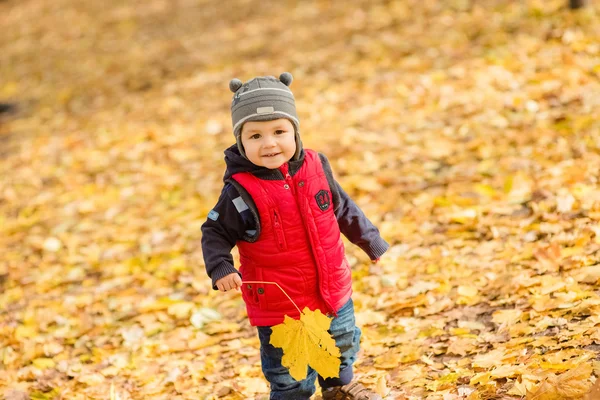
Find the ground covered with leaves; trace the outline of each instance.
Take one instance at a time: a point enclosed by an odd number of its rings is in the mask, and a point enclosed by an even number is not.
[[[327,2],[170,0],[81,2],[73,0],[0,1],[0,102],[16,102],[16,112],[0,114],[0,390],[5,399],[265,399],[269,389],[261,373],[256,333],[247,321],[240,294],[214,292],[205,274],[200,247],[200,227],[221,191],[222,150],[232,143],[228,80],[292,72],[304,146],[327,153],[339,182],[373,220],[393,247],[378,266],[370,266],[365,255],[349,244],[347,254],[353,266],[357,318],[363,330],[363,350],[355,371],[362,381],[393,399],[580,399],[600,375],[600,112],[600,22],[598,5],[570,13],[563,1],[435,0]]]

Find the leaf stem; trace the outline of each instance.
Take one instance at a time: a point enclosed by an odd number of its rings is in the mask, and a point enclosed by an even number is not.
[[[277,286],[286,296],[292,303],[296,308],[300,314],[302,313],[301,311],[296,304],[291,298],[279,284],[275,282],[255,281],[242,281],[242,283],[251,283],[268,284],[272,284]]]

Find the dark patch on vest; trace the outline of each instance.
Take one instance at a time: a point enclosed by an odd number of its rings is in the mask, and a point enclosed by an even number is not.
[[[322,211],[326,211],[330,206],[331,202],[331,199],[328,191],[324,190],[320,190],[315,196],[316,201],[319,207]]]

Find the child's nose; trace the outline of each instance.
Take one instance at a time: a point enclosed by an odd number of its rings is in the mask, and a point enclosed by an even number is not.
[[[267,136],[264,141],[264,146],[267,147],[273,147],[276,143],[276,142],[275,138],[271,136]]]

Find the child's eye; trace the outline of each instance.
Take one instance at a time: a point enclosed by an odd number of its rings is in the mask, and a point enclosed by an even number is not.
[[[260,138],[260,134],[255,134],[251,136],[250,139],[258,139]]]
[[[280,135],[286,132],[284,131],[286,130],[277,130],[275,133],[278,135]]]

